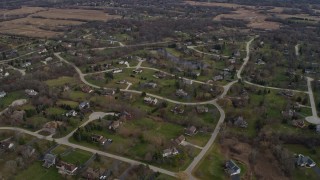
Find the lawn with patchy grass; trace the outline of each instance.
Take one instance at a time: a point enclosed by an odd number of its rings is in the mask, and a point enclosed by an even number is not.
[[[225,162],[225,160],[217,144],[214,144],[205,156],[199,163],[197,167],[195,169],[193,173],[197,178],[202,179],[227,179],[226,175],[225,174],[223,166]]]
[[[58,173],[58,172],[56,168],[54,167],[49,168],[49,169],[42,167],[42,162],[36,162],[30,166],[25,170],[21,171],[14,179],[19,180],[55,180],[64,178]]]
[[[83,164],[88,160],[89,160],[92,155],[91,153],[90,153],[82,150],[76,149],[72,151],[71,152],[66,154],[63,156],[61,156],[61,160],[66,162],[69,163],[70,163],[78,165]]]
[[[45,83],[49,86],[51,87],[62,86],[66,84],[71,84],[75,83],[75,79],[73,77],[63,76],[61,77],[57,78],[59,79],[47,80]]]
[[[4,110],[6,108],[10,105],[11,105],[12,102],[19,99],[24,99],[26,98],[25,94],[21,91],[17,91],[13,92],[6,93],[8,94],[5,97],[1,98],[0,99],[0,111]]]

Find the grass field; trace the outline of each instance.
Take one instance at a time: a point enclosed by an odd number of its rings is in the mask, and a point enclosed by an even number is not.
[[[0,98],[0,111],[6,108],[14,101],[20,99],[26,98],[26,97],[22,91],[15,91],[17,92],[13,92],[7,93],[7,94],[4,98]]]
[[[210,150],[208,152],[205,157],[201,160],[199,164],[195,169],[193,173],[197,178],[202,179],[227,179],[227,178],[224,172],[223,165],[225,160],[219,149],[218,145],[216,144],[214,144]]]
[[[89,160],[92,155],[91,153],[81,150],[75,149],[77,150],[75,150],[64,156],[61,156],[61,159],[66,162],[74,164],[78,164],[79,165],[84,163],[88,160]]]
[[[62,179],[62,177],[58,172],[56,168],[52,167],[48,169],[47,169],[43,167],[42,166],[41,162],[36,162],[33,164],[25,170],[24,170],[17,175],[14,179],[19,180],[53,180]]]
[[[75,83],[75,79],[72,77],[63,76],[61,77],[60,77],[57,79],[50,80],[46,81],[46,84],[51,87],[60,86],[62,86],[68,83],[71,84],[71,83]]]

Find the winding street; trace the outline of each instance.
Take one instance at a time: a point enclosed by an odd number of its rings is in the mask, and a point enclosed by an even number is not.
[[[236,80],[229,83],[223,87],[223,93],[215,99],[209,101],[188,103],[189,102],[181,102],[169,99],[159,96],[147,93],[147,95],[151,96],[167,101],[178,104],[187,105],[191,105],[212,104],[218,109],[220,113],[220,117],[216,127],[206,145],[202,149],[200,153],[196,156],[192,162],[184,172],[186,174],[187,174],[189,179],[196,179],[192,174],[195,168],[203,158],[213,144],[220,130],[220,125],[224,122],[225,118],[225,113],[223,109],[219,106],[217,102],[219,99],[224,97],[232,86],[239,81]],[[93,149],[79,145],[75,144],[69,142],[69,139],[76,130],[76,129],[63,138],[55,139],[50,136],[43,136],[34,132],[30,132],[30,131],[19,128],[11,127],[0,127],[0,129],[13,130],[28,134],[39,138],[48,140],[50,141],[55,140],[57,143],[80,149],[94,153],[96,153],[112,158],[132,164],[146,164],[141,162],[120,156]],[[97,88],[101,87],[94,85],[90,83],[85,80],[85,74],[82,73],[80,69],[60,56],[60,53],[54,53],[54,55],[64,62],[72,66],[76,71],[79,75],[81,81],[86,84],[92,87]],[[244,63],[241,67],[237,73],[237,78],[241,80],[241,74],[243,70],[249,59],[250,49],[250,44],[253,42],[254,38],[247,42],[247,56],[244,60]],[[99,112],[95,112],[89,116],[89,119],[80,126],[82,127],[92,121],[100,118],[110,113]],[[176,172],[169,171],[161,168],[150,165],[148,165],[152,170],[158,172],[172,176],[178,177],[177,176]],[[125,89],[121,89],[121,91],[136,93],[142,93],[141,91],[131,90]]]
[[[316,124],[320,124],[320,118],[318,117],[315,101],[312,89],[312,87],[311,82],[315,79],[308,77],[307,78],[307,82],[309,94],[310,103],[312,110],[312,116],[306,117],[306,121],[310,122],[308,123]]]

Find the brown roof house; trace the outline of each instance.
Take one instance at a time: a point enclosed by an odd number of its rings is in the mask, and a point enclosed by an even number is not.
[[[103,170],[99,168],[94,169],[90,167],[82,174],[82,177],[87,180],[95,180],[100,179],[102,180],[104,178],[103,175],[104,171]]]
[[[60,174],[75,175],[76,173],[76,169],[77,171],[78,167],[72,164],[61,161],[59,161],[56,166],[57,169],[58,167],[58,171]]]
[[[186,139],[185,136],[181,135],[179,137],[174,140],[177,145],[181,145]]]
[[[112,130],[116,131],[120,126],[122,123],[121,121],[117,120],[118,121],[114,121],[109,125],[109,129]]]
[[[197,128],[194,126],[192,126],[190,127],[185,130],[185,134],[189,136],[194,136],[197,132]]]

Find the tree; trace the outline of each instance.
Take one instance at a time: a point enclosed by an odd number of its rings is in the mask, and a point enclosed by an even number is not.
[[[141,97],[145,97],[146,96],[146,92],[142,92],[141,95]]]

